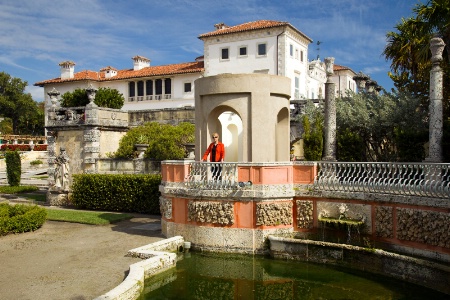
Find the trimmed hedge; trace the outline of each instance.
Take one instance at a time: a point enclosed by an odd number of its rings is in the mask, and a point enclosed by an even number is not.
[[[159,200],[160,195],[159,188],[161,181],[161,175],[138,174],[134,175],[116,175],[94,174],[75,174],[73,178],[71,201],[77,208],[84,209],[142,213],[160,215]]]
[[[40,207],[36,205],[33,206],[20,204],[14,205],[10,205],[6,203],[0,203],[0,235],[5,235],[9,233],[19,233],[31,231],[34,231],[41,227],[46,220],[47,212],[45,208]]]
[[[21,175],[21,159],[20,154],[16,151],[7,151],[5,154],[6,169],[8,184],[11,186],[18,186],[20,185]]]

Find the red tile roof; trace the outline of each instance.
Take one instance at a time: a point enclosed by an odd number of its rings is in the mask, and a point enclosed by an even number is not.
[[[44,86],[48,84],[57,83],[79,81],[85,80],[100,81],[110,81],[144,77],[173,75],[177,74],[200,73],[204,71],[204,64],[203,60],[198,62],[192,62],[159,66],[154,66],[146,67],[136,71],[132,69],[118,70],[116,76],[109,78],[105,78],[104,73],[100,72],[86,70],[84,71],[74,73],[74,78],[66,79],[57,78],[41,81],[34,84],[36,86]]]
[[[336,71],[341,71],[348,70],[356,74],[352,69],[348,67],[335,64],[333,66],[333,70]]]
[[[223,29],[217,29],[214,31],[202,34],[197,38],[201,39],[207,37],[217,36],[222,35],[234,33],[238,33],[242,32],[262,29],[273,28],[277,27],[288,26],[295,30],[295,31],[309,40],[312,41],[310,38],[287,22],[278,21],[264,20],[255,21],[233,26],[226,26],[226,25],[219,27]]]

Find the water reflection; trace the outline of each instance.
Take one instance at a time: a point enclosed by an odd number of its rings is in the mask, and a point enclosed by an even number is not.
[[[268,258],[239,255],[204,253],[195,253],[188,254],[177,263],[177,267],[146,281],[144,293],[142,299],[283,299],[447,299],[448,296],[428,289],[389,278],[377,276],[352,270],[345,270],[327,266],[301,262],[275,260]]]

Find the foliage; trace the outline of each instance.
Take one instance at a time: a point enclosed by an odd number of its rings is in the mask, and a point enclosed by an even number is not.
[[[323,129],[324,119],[323,114],[320,108],[315,107],[312,102],[308,102],[305,108],[305,113],[302,117],[304,148],[304,154],[305,160],[310,161],[316,161],[321,160],[322,156],[323,148]]]
[[[29,192],[33,192],[39,190],[39,188],[35,186],[25,186],[21,185],[23,186],[0,186],[0,193],[11,194],[25,193]]]
[[[449,163],[450,163],[450,118],[446,120],[445,120],[443,125],[443,129],[442,146],[443,156],[444,162]]]
[[[7,151],[5,154],[6,167],[8,184],[11,186],[18,186],[20,185],[21,173],[21,160],[19,152],[15,151]]]
[[[105,225],[125,220],[131,219],[132,215],[129,214],[119,213],[91,212],[87,211],[66,210],[56,209],[47,209],[47,220],[68,222],[95,225]]]
[[[27,85],[27,82],[20,79],[11,77],[10,75],[4,72],[0,72],[0,111],[3,117],[7,118],[12,124],[12,132],[15,134],[24,134],[43,135],[44,131],[44,114],[43,105],[33,101],[31,95],[24,92]],[[2,125],[2,127],[7,126],[7,123]]]
[[[421,107],[419,99],[402,93],[398,94],[386,93],[379,95],[364,93],[349,93],[346,97],[338,98],[336,105],[337,139],[339,160],[354,161],[401,161],[414,158],[413,162],[423,160],[420,150],[425,142],[422,138],[425,134],[427,129],[426,118],[426,113]],[[413,157],[411,152],[398,151],[402,137],[409,132],[417,132],[416,144],[422,142],[419,150]],[[352,151],[343,149],[347,147],[356,149],[352,156]],[[364,150],[361,149],[362,145],[354,142],[362,141]]]
[[[161,175],[115,175],[93,174],[75,174],[73,178],[71,202],[78,208],[82,209],[99,210],[143,213],[154,214],[160,214],[159,207],[159,186],[161,182]]]
[[[46,219],[46,215],[47,213],[45,209],[37,206],[33,206],[20,204],[14,205],[10,205],[6,203],[0,203],[0,235],[5,235],[9,233],[19,233],[37,230],[39,228],[42,226]]]
[[[99,88],[96,94],[94,102],[97,106],[118,109],[122,108],[125,100],[122,94],[118,90],[109,88],[105,88],[101,87],[103,88]],[[85,106],[90,102],[86,93],[86,89],[79,89],[74,90],[73,92],[68,92],[64,93],[61,97],[61,103],[60,103],[62,107],[76,107]]]
[[[3,134],[12,134],[13,132],[13,127],[12,120],[9,118],[4,118],[4,120],[0,121],[0,132]]]
[[[395,26],[396,31],[387,33],[387,38],[388,42],[383,54],[387,60],[391,60],[391,70],[390,77],[392,78],[397,89],[402,92],[407,92],[421,99],[423,106],[428,107],[428,96],[431,62],[430,40],[435,33],[442,38],[447,46],[444,50],[442,67],[444,71],[443,85],[444,87],[444,116],[449,116],[450,112],[450,91],[448,87],[450,86],[450,52],[448,46],[450,43],[450,0],[432,0],[424,4],[417,4],[413,11],[414,16],[406,19],[402,18],[400,22]]]
[[[148,144],[149,146],[145,153],[145,157],[156,160],[168,160],[181,159],[186,156],[186,150],[184,144],[194,142],[195,136],[195,126],[190,123],[184,122],[177,125],[161,124],[154,122],[150,122],[140,126],[130,129],[125,136],[120,140],[118,149],[115,153],[115,157],[120,158],[131,158],[135,156],[134,147],[135,144]]]
[[[30,162],[30,165],[34,166],[38,165],[43,164],[43,161],[38,159],[36,160],[34,160]]]

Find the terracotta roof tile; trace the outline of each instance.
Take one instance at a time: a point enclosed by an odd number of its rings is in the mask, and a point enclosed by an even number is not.
[[[287,22],[267,20],[257,20],[259,21],[254,21],[234,26],[221,26],[222,29],[218,29],[214,31],[206,33],[200,35],[199,38],[200,39],[207,37],[217,36],[222,35],[234,33],[263,29],[278,27],[285,26],[289,26],[301,35],[308,39],[312,41],[311,39]]]
[[[173,75],[177,74],[200,73],[204,71],[204,64],[203,60],[198,62],[192,62],[159,66],[151,66],[135,71],[132,69],[118,70],[116,76],[106,79],[103,72],[87,71],[89,70],[74,73],[74,78],[66,79],[56,78],[38,82],[33,85],[38,86],[44,86],[48,84],[55,83],[69,82],[85,80],[102,81],[110,81],[144,77]]]
[[[352,69],[348,67],[335,64],[333,66],[333,70],[335,71],[339,71],[348,70],[356,74]]]

